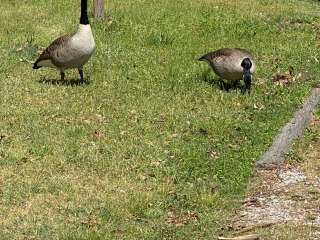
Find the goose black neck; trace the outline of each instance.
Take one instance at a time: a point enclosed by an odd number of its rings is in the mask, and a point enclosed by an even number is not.
[[[87,11],[87,0],[81,0],[81,9],[80,24],[87,25],[89,24],[89,21]]]

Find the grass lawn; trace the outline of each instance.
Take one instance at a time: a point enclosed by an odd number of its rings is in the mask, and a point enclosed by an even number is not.
[[[226,218],[239,206],[252,171],[253,164],[270,145],[279,128],[290,118],[319,76],[320,46],[319,2],[308,0],[256,0],[238,1],[210,0],[129,0],[107,1],[107,18],[103,21],[91,21],[97,44],[96,53],[84,69],[90,84],[80,85],[72,84],[78,75],[76,70],[66,71],[66,78],[71,79],[70,84],[56,84],[60,74],[50,69],[33,70],[27,61],[36,59],[38,48],[47,45],[60,34],[76,30],[79,17],[79,0],[1,0],[0,31],[0,80],[1,86],[0,119],[0,225],[1,239],[213,239],[219,232]],[[223,47],[243,47],[252,50],[258,64],[251,95],[243,95],[240,90],[225,92],[209,81],[216,78],[207,65],[195,60],[206,52]],[[284,87],[273,84],[272,75],[285,72],[292,66],[299,79]]]

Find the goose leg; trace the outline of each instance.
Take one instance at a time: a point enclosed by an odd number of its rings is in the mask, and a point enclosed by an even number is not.
[[[241,86],[240,81],[241,80],[236,80],[234,84],[235,87],[240,87]]]
[[[225,91],[229,92],[230,88],[230,84],[226,83],[223,79],[220,79],[219,81],[220,85],[219,83],[221,90],[225,90]]]
[[[224,90],[228,92],[229,92],[229,91],[231,87],[230,83],[225,83],[224,81]]]
[[[220,80],[219,78],[218,83],[220,90],[224,90],[224,82],[221,78]]]
[[[81,82],[85,82],[84,81],[83,69],[80,69],[79,67],[78,72],[79,70],[80,80]]]
[[[247,84],[249,83],[245,84],[245,86],[243,86],[241,91],[242,91],[243,94],[247,93],[250,94],[251,90],[251,84]]]
[[[62,70],[60,73],[61,81],[64,81],[65,79],[65,74]]]
[[[252,78],[251,73],[249,69],[244,69],[244,75],[243,79],[245,84],[245,91],[247,91],[250,95],[251,86]]]

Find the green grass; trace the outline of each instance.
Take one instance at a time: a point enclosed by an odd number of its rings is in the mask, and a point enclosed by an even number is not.
[[[0,231],[4,239],[211,239],[218,234],[226,219],[239,204],[252,171],[253,164],[271,143],[279,128],[290,118],[319,76],[320,15],[318,1],[281,0],[277,1],[253,0],[245,1],[183,0],[140,1],[136,0],[107,1],[107,18],[103,21],[91,21],[97,45],[96,53],[84,69],[90,85],[54,84],[60,77],[56,71],[48,69],[34,71],[26,60],[35,60],[39,46],[46,46],[60,34],[76,30],[78,18],[79,1],[45,0],[1,0],[0,75],[1,90],[0,113]],[[252,50],[258,63],[252,95],[244,95],[238,90],[226,92],[204,80],[216,78],[204,63],[195,60],[203,54],[221,47],[243,47]],[[272,76],[278,72],[284,72],[292,66],[302,77],[285,88],[272,84]],[[78,78],[77,71],[68,71],[65,76],[70,80]],[[15,51],[23,45],[23,51]]]

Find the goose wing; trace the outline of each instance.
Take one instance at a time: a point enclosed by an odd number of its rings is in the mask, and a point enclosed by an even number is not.
[[[33,68],[39,68],[38,63],[45,60],[52,60],[52,57],[53,53],[59,49],[64,47],[70,38],[71,38],[72,34],[67,34],[56,39],[42,52],[34,64]]]
[[[215,59],[222,58],[228,58],[234,55],[239,56],[246,56],[252,58],[251,54],[248,50],[241,48],[224,48],[211,52],[210,52],[200,58],[199,60],[203,60],[214,61]]]
[[[215,61],[213,60],[220,57],[224,57],[231,56],[233,53],[232,49],[228,48],[223,48],[212,52],[210,52],[201,57],[199,60],[206,60],[212,62],[210,61]]]

